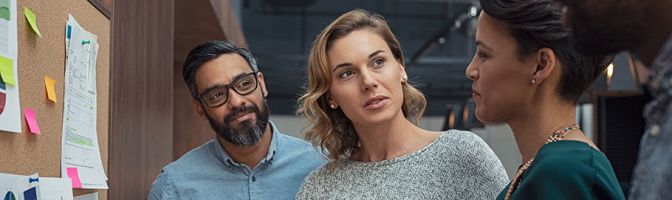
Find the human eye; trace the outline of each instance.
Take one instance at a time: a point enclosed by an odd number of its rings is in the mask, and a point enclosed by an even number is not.
[[[482,59],[486,59],[490,57],[489,54],[486,53],[482,51],[477,51],[476,56],[477,58]]]
[[[215,101],[219,99],[223,98],[227,95],[225,90],[218,89],[211,92],[206,96],[208,101]]]
[[[250,87],[252,85],[252,81],[248,80],[245,79],[245,80],[238,81],[235,86],[237,88],[242,89]]]
[[[346,70],[346,71],[341,72],[338,77],[340,79],[346,79],[352,76],[353,74],[354,76],[354,72],[350,70]]]
[[[385,58],[379,57],[381,58],[377,58],[373,60],[372,65],[373,68],[378,68],[383,67],[386,61]]]

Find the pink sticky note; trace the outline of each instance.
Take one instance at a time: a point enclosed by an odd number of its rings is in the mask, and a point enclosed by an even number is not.
[[[67,168],[67,172],[68,176],[71,180],[72,184],[72,188],[82,188],[82,186],[81,182],[79,178],[78,171],[78,169],[73,167],[74,168]]]
[[[29,108],[24,108],[24,112],[26,121],[30,130],[30,132],[35,134],[40,135],[41,133],[39,126],[37,122],[36,115],[35,111]]]

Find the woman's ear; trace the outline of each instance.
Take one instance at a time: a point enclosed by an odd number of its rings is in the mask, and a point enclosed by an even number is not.
[[[331,107],[331,109],[335,109],[339,106],[338,105],[334,99],[329,95],[328,94],[327,99],[330,109]]]
[[[403,64],[400,63],[399,65],[400,69],[400,77],[402,78],[401,82],[404,83],[406,83],[408,81],[408,77],[404,67]]]
[[[552,49],[548,48],[540,48],[536,53],[535,57],[537,65],[529,81],[533,85],[539,84],[546,80],[550,75],[558,63],[557,61],[557,57]]]

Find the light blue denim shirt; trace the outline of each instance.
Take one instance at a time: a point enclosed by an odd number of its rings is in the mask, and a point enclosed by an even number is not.
[[[150,200],[167,199],[282,199],[294,199],[297,192],[304,179],[310,172],[326,163],[326,158],[310,144],[303,140],[280,133],[271,122],[272,138],[268,154],[252,171],[246,166],[232,160],[216,140],[212,140],[192,150],[177,160],[166,166],[153,184],[149,197]]]

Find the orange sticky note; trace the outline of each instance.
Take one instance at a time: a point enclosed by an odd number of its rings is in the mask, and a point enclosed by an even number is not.
[[[45,75],[44,79],[45,83],[45,89],[46,87],[47,95],[48,99],[52,101],[53,102],[57,102],[57,100],[54,87],[55,87],[55,80]]]
[[[71,180],[72,184],[72,188],[82,188],[82,184],[79,177],[78,173],[78,169],[73,167],[74,168],[67,168],[67,172],[68,176]]]
[[[16,83],[14,76],[13,64],[13,60],[9,58],[2,56],[0,56],[0,75],[2,78],[3,82],[10,85],[15,85]]]
[[[40,135],[41,133],[39,126],[37,122],[36,115],[35,111],[29,108],[24,108],[24,113],[26,121],[30,130],[30,132],[35,134]]]

